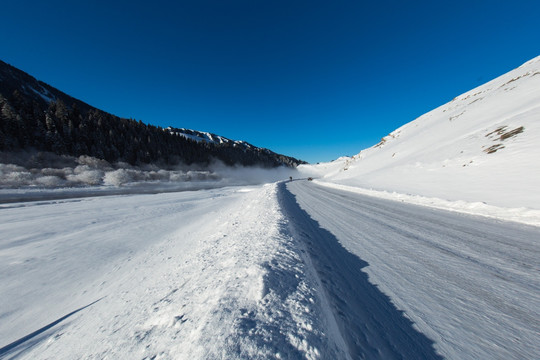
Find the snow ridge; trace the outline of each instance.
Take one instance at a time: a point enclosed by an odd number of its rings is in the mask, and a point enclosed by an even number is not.
[[[236,147],[238,146],[247,149],[257,149],[256,147],[244,141],[232,140],[222,136],[207,132],[202,132],[200,131],[182,128],[175,128],[169,127],[164,129],[174,134],[179,135],[197,142],[205,142],[215,144],[217,145],[222,144],[227,144]],[[260,148],[261,151],[269,152],[269,150],[267,149]]]
[[[333,332],[338,332],[343,340],[348,358],[359,359],[440,359],[434,348],[434,342],[415,328],[413,323],[397,308],[390,298],[371,282],[365,269],[369,264],[343,247],[343,239],[336,238],[335,231],[330,232],[313,218],[312,208],[306,203],[301,203],[291,190],[308,182],[297,181],[279,184],[281,205],[288,217],[293,220],[289,225],[295,239],[303,244],[302,252],[311,272],[316,279],[323,294],[324,309],[329,312],[326,318],[333,318],[335,322],[330,324],[333,328],[328,328]],[[348,228],[348,224],[344,221],[339,227]],[[318,211],[325,212],[321,207]]]

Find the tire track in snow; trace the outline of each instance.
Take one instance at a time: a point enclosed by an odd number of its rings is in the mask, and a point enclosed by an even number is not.
[[[294,193],[301,208],[332,233],[349,252],[357,255],[370,264],[364,269],[372,283],[377,285],[406,316],[415,322],[415,327],[434,340],[436,350],[447,358],[463,359],[496,358],[514,359],[537,358],[540,353],[540,300],[538,272],[540,268],[538,243],[540,232],[538,228],[396,202],[322,187],[307,181],[288,183],[288,189]]]
[[[310,261],[318,278],[332,312],[347,346],[350,356],[355,359],[441,359],[433,347],[434,342],[415,329],[411,321],[404,316],[403,312],[398,310],[388,297],[369,281],[367,274],[361,270],[370,264],[345,250],[334,235],[324,229],[303,210],[296,201],[295,197],[287,188],[287,183],[279,183],[280,204],[290,221],[290,228],[294,237],[305,244]]]

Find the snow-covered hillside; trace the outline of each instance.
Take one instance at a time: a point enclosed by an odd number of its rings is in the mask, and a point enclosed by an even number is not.
[[[256,147],[244,141],[232,140],[222,136],[216,134],[194,130],[182,128],[177,128],[169,127],[165,129],[170,132],[198,142],[203,142],[215,144],[228,144],[234,147],[239,146],[246,148],[250,148],[254,149]]]
[[[345,157],[329,163],[303,167],[303,171],[313,174],[323,181],[356,187],[456,201],[477,202],[507,208],[519,208],[540,209],[540,193],[537,188],[540,183],[540,111],[540,56],[516,69],[462,95],[394,131],[382,139],[380,143],[350,158]]]

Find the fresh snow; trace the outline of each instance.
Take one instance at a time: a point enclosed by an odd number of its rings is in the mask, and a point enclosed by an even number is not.
[[[416,199],[415,202],[425,204],[436,203],[437,206],[518,221],[522,218],[526,223],[540,225],[540,193],[537,188],[540,183],[540,148],[538,144],[540,135],[540,56],[518,68],[460,96],[440,107],[397,129],[382,139],[380,143],[352,157],[343,157],[333,162],[298,167],[307,176],[317,177],[320,181],[382,193],[396,194],[398,200]]]

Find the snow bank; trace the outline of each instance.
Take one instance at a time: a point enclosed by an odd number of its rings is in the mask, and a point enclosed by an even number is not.
[[[32,203],[6,208],[0,212],[0,229],[4,235],[0,240],[0,286],[3,290],[0,300],[0,356],[34,359],[112,358],[117,359],[147,358],[178,359],[265,359],[270,358],[347,359],[345,347],[329,310],[325,306],[323,292],[304,258],[303,245],[292,237],[278,202],[276,184],[240,188],[231,187],[200,192],[77,199],[62,201]],[[55,327],[35,332],[56,321]]]
[[[365,189],[357,187],[344,185],[326,181],[314,180],[315,183],[329,187],[384,199],[399,201],[451,211],[493,218],[506,221],[511,221],[536,226],[540,226],[540,210],[529,209],[524,207],[518,208],[506,208],[489,205],[483,202],[468,202],[460,200],[456,201],[451,201],[438,198],[420,196],[418,195],[407,194],[369,189]]]

